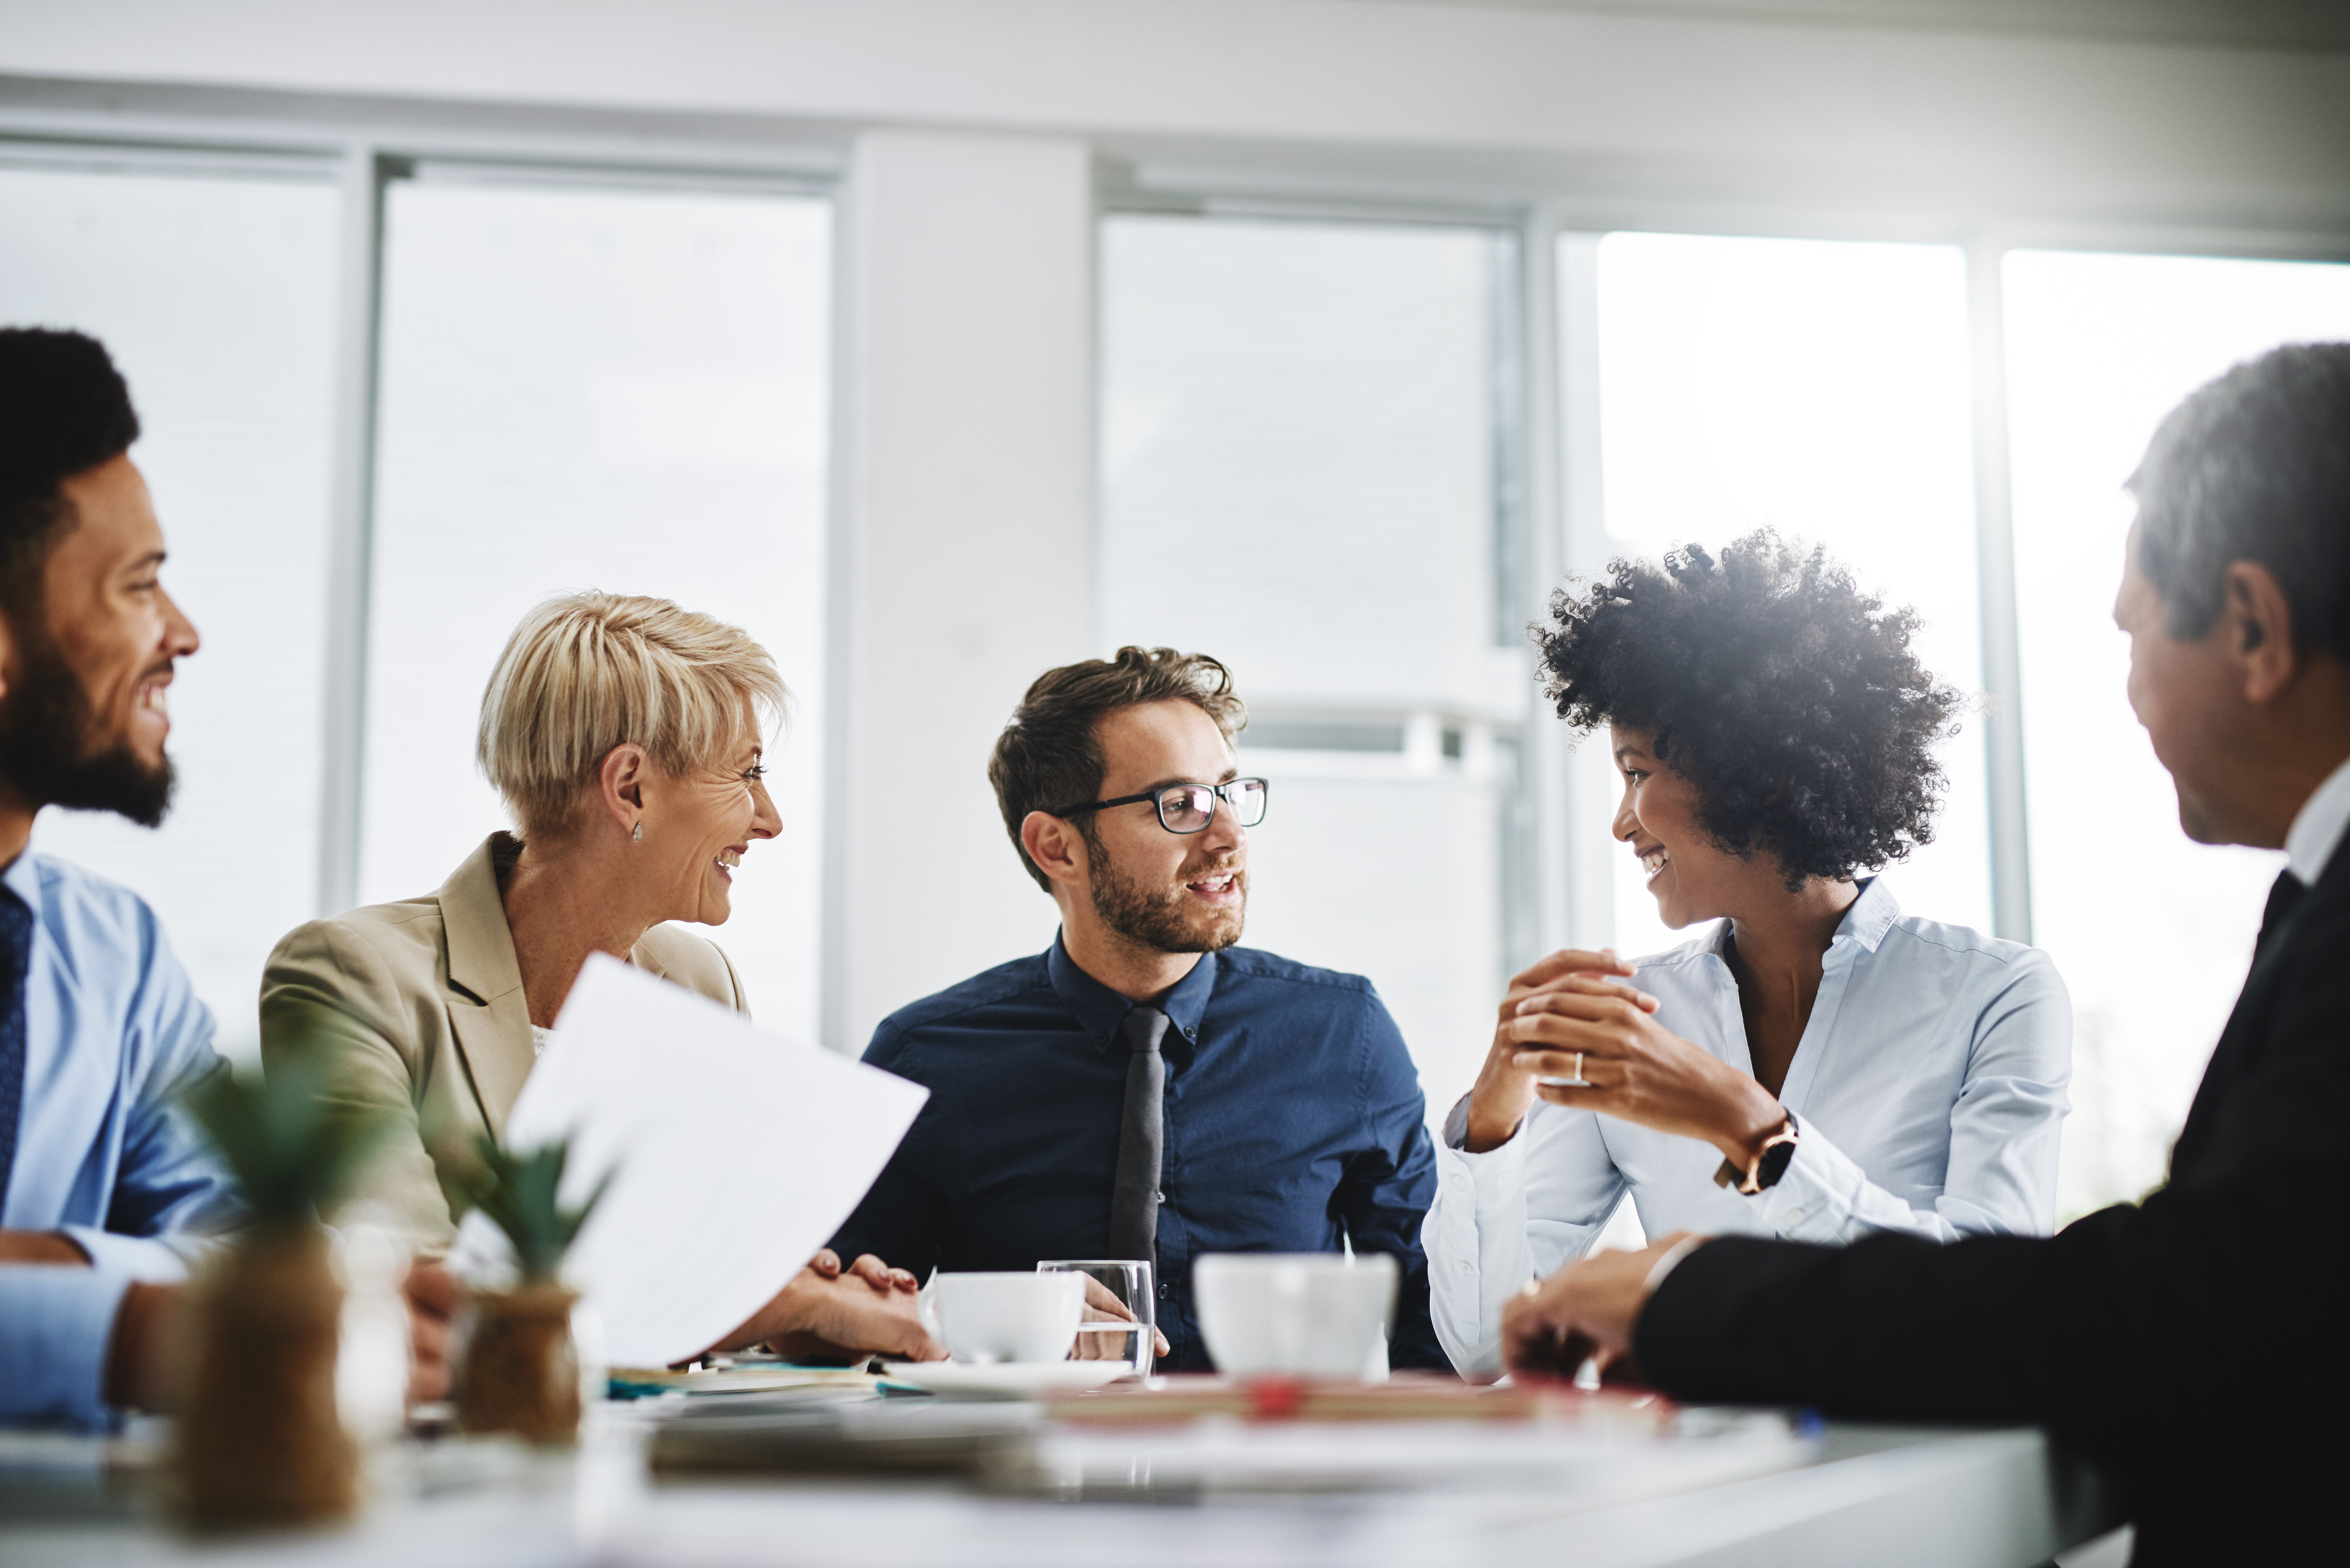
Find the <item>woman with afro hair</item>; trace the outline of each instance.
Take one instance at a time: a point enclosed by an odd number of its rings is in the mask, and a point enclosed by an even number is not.
[[[1440,1189],[1423,1228],[1439,1335],[1464,1375],[1499,1372],[1499,1320],[1506,1298],[1586,1252],[1627,1195],[1648,1235],[1749,1233],[1835,1245],[1888,1231],[1948,1241],[1965,1234],[2044,1234],[2051,1229],[2071,1041],[2070,1001],[2041,950],[1903,913],[1878,869],[1928,841],[1945,781],[1934,755],[1962,701],[1911,652],[1915,612],[1887,607],[1818,549],[1800,550],[1763,530],[1713,556],[1693,544],[1653,564],[1618,560],[1586,593],[1556,595],[1540,642],[1549,696],[1575,731],[1604,733],[1624,786],[1612,832],[1639,860],[1669,927],[1712,922],[1696,940],[1628,964],[1609,950],[1554,953],[1513,981],[1481,1076],[1449,1117],[1440,1147]]]

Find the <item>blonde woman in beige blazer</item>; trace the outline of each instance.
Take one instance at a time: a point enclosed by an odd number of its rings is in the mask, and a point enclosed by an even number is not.
[[[476,755],[521,830],[492,835],[432,893],[305,924],[282,940],[266,967],[260,1000],[264,1066],[275,1073],[300,1061],[344,1100],[390,1114],[395,1133],[358,1197],[398,1214],[423,1251],[444,1250],[454,1231],[427,1147],[463,1147],[503,1127],[566,996],[590,952],[601,951],[744,1012],[742,982],[718,946],[670,922],[721,925],[730,915],[732,869],[781,823],[762,778],[763,721],[780,719],[789,694],[764,649],[737,629],[662,600],[588,593],[559,597],[537,607],[515,632],[484,692]],[[941,1355],[919,1323],[912,1277],[868,1256],[847,1270],[827,1251],[715,1350],[770,1342],[798,1354]]]

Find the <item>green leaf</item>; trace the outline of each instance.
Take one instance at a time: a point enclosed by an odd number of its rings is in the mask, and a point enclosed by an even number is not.
[[[558,1198],[570,1148],[569,1140],[557,1141],[521,1154],[513,1153],[490,1135],[483,1134],[466,1158],[435,1152],[436,1170],[455,1214],[476,1208],[509,1239],[525,1281],[534,1282],[556,1279],[567,1250],[609,1186],[612,1173],[608,1172],[582,1205],[565,1209]]]
[[[211,1074],[186,1092],[182,1102],[230,1170],[254,1222],[266,1227],[313,1222],[348,1192],[365,1161],[376,1152],[394,1124],[387,1114],[338,1097],[330,1093],[323,1073],[298,1064],[261,1077],[224,1069]]]

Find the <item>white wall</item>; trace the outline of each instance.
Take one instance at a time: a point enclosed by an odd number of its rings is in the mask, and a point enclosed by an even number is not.
[[[1952,232],[1986,224],[2050,239],[2068,225],[2129,225],[2140,236],[2223,229],[2243,242],[2350,251],[2350,54],[1338,0],[0,0],[0,124],[101,134],[225,116],[444,133],[593,135],[607,148],[732,144],[844,155],[831,640],[825,1039],[853,1051],[891,1007],[1049,940],[1053,912],[1005,845],[982,772],[990,742],[1027,681],[1046,666],[1098,652],[1093,557],[1093,262],[1097,182],[1193,190],[1398,193],[1482,202],[1535,202],[1569,225]],[[1588,554],[1589,506],[1544,482],[1549,564]],[[1547,898],[1545,929],[1598,919],[1605,884]]]
[[[1092,399],[1092,189],[1088,151],[1076,141],[879,131],[858,140],[843,225],[842,421],[832,633],[831,838],[827,1043],[860,1050],[877,1020],[899,1004],[1050,941],[1055,906],[1020,869],[983,775],[992,742],[1029,682],[1045,668],[1095,653]]]
[[[1772,198],[1932,210],[2339,229],[2350,224],[2350,55],[1888,28],[1317,0],[425,0],[329,5],[299,0],[0,0],[0,72],[799,118],[820,122],[1062,131],[1139,155],[1336,161],[1440,183],[1471,178],[1653,199]]]

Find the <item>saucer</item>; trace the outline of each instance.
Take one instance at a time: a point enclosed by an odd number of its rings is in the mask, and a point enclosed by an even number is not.
[[[965,1364],[950,1361],[931,1362],[884,1362],[883,1376],[886,1382],[921,1388],[939,1396],[970,1399],[1017,1400],[1035,1398],[1049,1393],[1073,1393],[1098,1387],[1133,1374],[1131,1365],[1118,1361],[1081,1360],[1028,1363]]]

